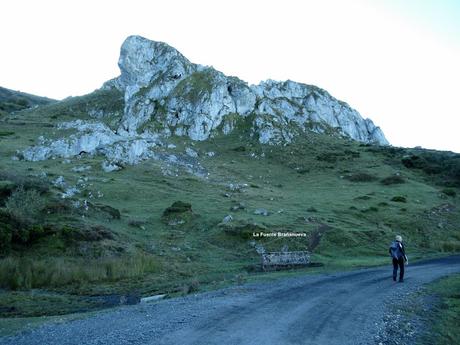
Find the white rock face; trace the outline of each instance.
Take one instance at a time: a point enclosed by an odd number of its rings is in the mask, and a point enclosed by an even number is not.
[[[143,125],[153,119],[160,134],[187,136],[194,140],[207,140],[217,129],[227,135],[234,130],[236,120],[252,114],[254,118],[253,123],[253,133],[258,135],[260,143],[275,144],[291,141],[294,136],[304,133],[310,130],[321,133],[331,129],[352,139],[368,143],[388,144],[382,131],[368,119],[363,119],[358,112],[344,103],[337,100],[320,88],[291,81],[279,82],[269,80],[250,87],[244,82],[234,77],[228,77],[212,68],[193,64],[175,49],[164,43],[151,41],[138,36],[129,36],[122,45],[119,63],[121,74],[118,81],[111,81],[115,85],[122,85],[125,91],[125,111],[119,131],[135,132]],[[293,131],[293,123],[297,128]]]
[[[121,48],[120,56],[118,64],[122,73],[119,79],[119,83],[125,91],[125,112],[119,129],[130,132],[134,132],[143,124],[148,121],[156,109],[154,101],[166,97],[177,84],[184,78],[196,70],[196,66],[188,61],[186,58],[175,49],[164,43],[151,41],[138,36],[131,36],[126,39]]]
[[[366,143],[389,144],[382,131],[369,119],[363,119],[358,112],[320,88],[291,81],[279,82],[270,80],[251,86],[235,77],[229,77],[211,67],[200,66],[192,63],[175,49],[165,43],[151,41],[139,36],[131,36],[126,39],[121,48],[119,63],[121,74],[118,78],[110,80],[103,85],[102,90],[118,89],[124,93],[124,112],[116,131],[101,122],[106,116],[103,110],[94,109],[87,111],[94,121],[76,120],[59,124],[57,130],[75,131],[74,133],[53,141],[40,136],[37,144],[17,154],[27,160],[36,161],[60,157],[67,159],[83,154],[104,154],[107,160],[101,167],[106,171],[113,171],[127,164],[136,164],[142,160],[161,157],[155,151],[155,147],[162,144],[160,139],[172,135],[187,136],[193,140],[205,140],[219,133],[231,134],[242,120],[251,126],[251,135],[258,139],[260,143],[273,145],[290,143],[296,136],[307,135],[311,131],[322,133],[333,133]],[[186,156],[196,158],[194,151],[190,149]],[[194,171],[204,175],[198,166]],[[167,161],[172,164],[180,163]]]

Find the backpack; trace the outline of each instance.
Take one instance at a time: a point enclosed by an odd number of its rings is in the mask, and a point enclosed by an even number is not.
[[[395,241],[391,243],[390,250],[391,257],[398,260],[403,256],[401,245],[399,242]]]

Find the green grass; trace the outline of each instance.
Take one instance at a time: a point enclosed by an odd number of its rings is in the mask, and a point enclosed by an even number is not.
[[[152,160],[111,173],[104,173],[100,167],[104,157],[82,157],[63,164],[63,159],[34,162],[10,160],[16,151],[35,143],[39,135],[55,139],[64,135],[51,126],[58,122],[79,118],[88,119],[87,107],[116,112],[120,104],[119,93],[106,91],[80,97],[2,118],[2,130],[16,133],[0,138],[0,165],[8,174],[0,174],[0,184],[7,194],[11,184],[27,184],[31,189],[35,184],[45,183],[41,190],[53,212],[43,214],[43,225],[55,229],[26,245],[15,244],[0,262],[0,285],[7,287],[15,286],[20,290],[4,292],[2,299],[6,301],[15,294],[18,315],[32,315],[39,307],[30,305],[25,297],[30,289],[39,289],[43,294],[81,296],[137,293],[141,295],[160,293],[179,294],[260,279],[272,279],[286,275],[364,267],[388,263],[387,248],[396,233],[403,235],[411,259],[438,254],[448,254],[460,251],[458,229],[460,221],[458,187],[451,186],[448,193],[422,170],[405,166],[401,160],[403,153],[392,148],[382,149],[328,136],[311,133],[287,146],[262,145],[248,136],[247,121],[236,122],[236,131],[228,136],[217,136],[207,141],[192,143],[184,138],[174,137],[168,139],[177,146],[172,149],[158,147],[159,152],[181,155],[188,146],[199,152],[201,165],[209,172],[209,179],[197,177],[179,168],[176,176],[163,175],[161,162]],[[262,245],[269,251],[278,251],[285,246],[292,250],[313,250],[313,261],[324,263],[324,268],[306,268],[294,271],[259,273],[260,261],[252,240]],[[75,185],[80,177],[88,177],[88,183],[71,201],[82,201],[86,198],[93,206],[87,211],[69,208],[59,203],[61,190],[49,183],[62,175],[69,185]],[[251,227],[245,225],[256,224],[265,231],[290,231],[307,233],[307,238],[251,238]],[[164,211],[177,201],[191,204],[191,208],[183,222],[165,222]],[[40,305],[50,305],[49,313],[62,309],[62,300],[48,297]],[[229,213],[234,219],[234,229],[228,229],[220,224]],[[76,174],[71,168],[90,165],[91,170]],[[254,210],[264,208],[271,212],[269,216],[255,215]],[[404,184],[393,179],[381,181],[398,174],[404,177]],[[103,229],[102,233],[110,232],[114,236],[100,236],[91,229]],[[231,190],[229,184],[248,185],[240,190]],[[391,201],[394,196],[405,197],[405,203]],[[76,297],[74,306],[85,305],[84,300]],[[205,152],[215,151],[215,157],[208,157]],[[66,237],[67,229],[75,236]],[[232,211],[232,206],[245,205]],[[48,175],[43,178],[37,178],[44,172]],[[114,119],[103,119],[110,124]],[[89,200],[89,195],[100,196]]]
[[[460,285],[460,275],[454,275],[450,277],[445,278],[430,286],[427,293],[436,296],[438,300],[432,314],[428,316],[427,324],[429,325],[429,329],[418,343],[422,345],[434,344],[439,345],[453,345],[460,344]]]
[[[18,289],[49,288],[61,287],[71,285],[82,285],[88,283],[101,282],[114,282],[122,279],[138,277],[150,273],[159,272],[161,265],[150,256],[140,254],[121,257],[107,257],[94,259],[76,258],[51,258],[37,259],[9,257],[0,260],[0,287],[16,290]]]
[[[183,97],[189,100],[193,103],[198,102],[202,97],[211,93],[214,83],[215,75],[219,73],[212,68],[206,68],[205,70],[192,73],[191,75],[181,80],[172,92],[172,95],[169,97]]]

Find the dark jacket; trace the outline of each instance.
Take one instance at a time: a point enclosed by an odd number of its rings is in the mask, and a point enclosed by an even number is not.
[[[403,261],[407,261],[407,257],[405,253],[405,248],[403,243],[398,241],[393,241],[390,246],[389,251],[390,256],[394,257],[393,258],[398,260],[402,258],[405,260]]]

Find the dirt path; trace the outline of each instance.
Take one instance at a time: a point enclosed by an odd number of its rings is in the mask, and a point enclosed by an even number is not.
[[[101,345],[130,344],[181,345],[194,344],[199,345],[214,344],[225,345],[248,344],[281,345],[286,344],[343,345],[376,344],[374,338],[383,326],[383,316],[388,302],[396,296],[400,297],[409,294],[425,284],[445,275],[460,272],[460,255],[421,263],[408,266],[405,283],[394,283],[391,278],[391,267],[368,269],[336,274],[326,274],[285,279],[267,283],[250,284],[192,296],[167,300],[149,305],[129,306],[103,312],[93,317],[61,324],[50,324],[14,337],[0,339],[0,344],[16,345],[27,344],[53,345],[76,344],[96,344]]]

